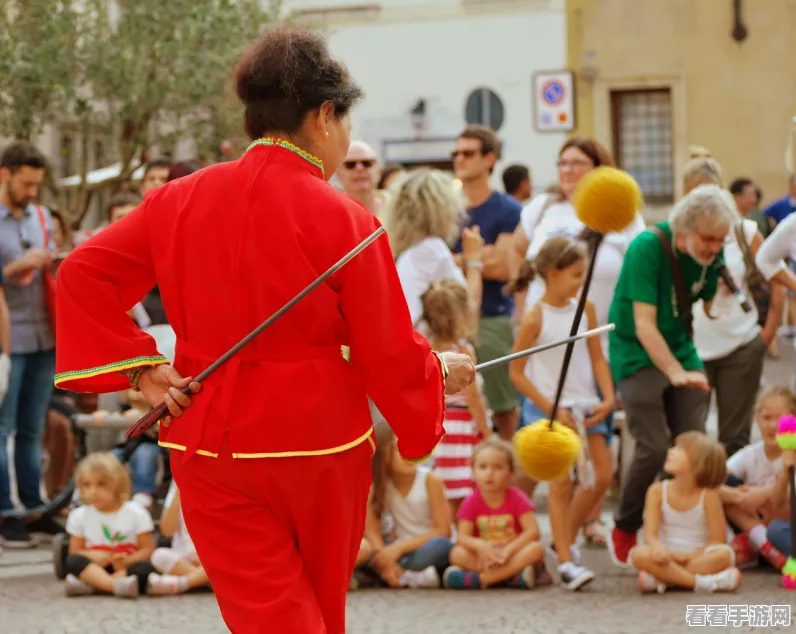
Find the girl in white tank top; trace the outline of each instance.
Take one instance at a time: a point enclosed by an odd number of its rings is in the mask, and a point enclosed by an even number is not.
[[[561,583],[566,589],[577,590],[593,579],[594,574],[581,565],[579,552],[574,545],[578,530],[610,484],[612,476],[610,445],[612,430],[606,421],[614,406],[614,389],[612,377],[598,337],[576,342],[556,420],[578,430],[584,438],[585,456],[578,471],[580,485],[573,497],[573,484],[569,475],[551,484],[549,502],[553,538],[559,561],[558,572]],[[518,281],[521,286],[538,274],[545,282],[545,294],[524,316],[514,346],[517,351],[569,337],[579,294],[584,281],[586,266],[586,254],[583,248],[565,236],[556,236],[548,240],[539,251],[534,261],[525,266],[526,278]],[[509,371],[511,379],[518,391],[526,397],[536,418],[549,418],[565,353],[565,347],[558,347],[511,363]],[[579,327],[579,332],[598,327],[595,306],[589,300]],[[597,385],[605,398],[598,398]]]
[[[670,586],[708,592],[733,591],[740,585],[741,573],[735,566],[735,556],[732,548],[726,542],[726,522],[718,488],[723,484],[726,474],[726,454],[722,445],[702,432],[690,431],[677,436],[673,447],[667,453],[664,469],[673,478],[652,485],[647,493],[644,514],[644,544],[634,547],[627,558],[639,571],[639,587],[641,592],[663,592]]]
[[[373,458],[373,484],[366,525],[365,536],[375,550],[369,566],[389,587],[440,587],[440,573],[449,565],[448,557],[453,544],[450,540],[452,520],[442,481],[438,475],[424,468],[404,462],[397,449],[394,435],[387,423],[377,422],[376,427],[377,448]],[[382,534],[382,520],[388,514],[394,527],[390,534]]]

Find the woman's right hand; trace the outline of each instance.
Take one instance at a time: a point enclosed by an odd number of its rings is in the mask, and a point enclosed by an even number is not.
[[[462,391],[475,381],[476,372],[474,363],[469,355],[450,352],[444,352],[439,354],[444,360],[448,368],[449,373],[446,380],[445,393],[449,395],[456,394]]]

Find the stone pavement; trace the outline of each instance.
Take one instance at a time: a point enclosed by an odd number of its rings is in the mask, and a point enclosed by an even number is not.
[[[795,605],[796,593],[783,591],[777,574],[765,569],[745,573],[742,587],[737,594],[697,595],[686,592],[669,592],[664,595],[639,596],[635,576],[612,566],[605,550],[587,550],[585,562],[599,574],[592,586],[578,594],[551,587],[529,592],[513,590],[467,591],[424,590],[420,591],[363,590],[349,594],[348,634],[404,634],[410,632],[444,634],[609,634],[673,634],[690,631],[685,618],[688,605]],[[0,634],[183,634],[222,634],[226,631],[211,593],[164,598],[141,598],[136,601],[117,600],[111,597],[64,598],[62,584],[54,576],[49,549],[45,545],[30,551],[5,551],[0,557]],[[782,359],[766,362],[765,384],[793,384],[794,353],[792,340],[781,340]],[[710,627],[709,631],[726,632],[796,631],[793,620],[789,627]],[[538,519],[544,536],[549,537],[549,521],[542,511]],[[715,433],[715,411],[707,426]],[[603,518],[610,523],[610,512]]]
[[[349,634],[404,634],[410,632],[445,634],[554,634],[558,632],[569,634],[639,634],[645,631],[657,634],[674,634],[691,630],[685,621],[686,605],[792,605],[796,594],[780,589],[778,574],[763,570],[745,573],[742,588],[734,595],[696,595],[686,592],[670,592],[664,595],[639,596],[634,575],[612,567],[605,550],[586,552],[587,563],[600,574],[591,587],[577,594],[551,587],[528,592],[519,590],[463,591],[430,590],[418,591],[363,590],[349,594]],[[26,575],[19,569],[20,577],[0,576],[0,631],[4,634],[183,634],[222,634],[226,631],[212,595],[202,594],[163,598],[140,598],[134,601],[106,597],[64,598],[62,585],[51,572]],[[743,627],[709,628],[717,632],[795,631],[792,627]]]

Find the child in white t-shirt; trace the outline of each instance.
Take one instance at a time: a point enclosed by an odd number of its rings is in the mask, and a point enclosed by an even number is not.
[[[783,472],[782,452],[778,446],[776,438],[778,423],[781,416],[796,413],[796,398],[789,389],[776,385],[766,391],[759,399],[756,409],[756,421],[762,437],[761,441],[748,445],[731,456],[727,461],[728,483],[720,489],[720,494],[728,520],[742,531],[732,540],[732,545],[739,568],[754,566],[760,555],[780,571],[788,559],[767,540],[767,526],[773,519],[787,519],[787,515],[775,508],[772,499],[777,478]]]
[[[209,580],[198,558],[194,544],[186,527],[181,507],[180,492],[172,480],[165,502],[160,524],[161,533],[172,540],[170,548],[161,547],[156,549],[150,559],[157,573],[149,575],[149,594],[156,595],[179,594],[191,589],[209,586]]]
[[[148,561],[154,550],[153,523],[149,513],[140,506],[129,501],[131,485],[128,473],[119,460],[111,453],[94,453],[83,459],[77,468],[75,478],[84,505],[71,511],[67,519],[66,530],[70,537],[69,552],[65,562],[66,573],[65,590],[67,596],[88,595],[98,591],[122,597],[134,598],[147,590],[148,577],[154,570]]]

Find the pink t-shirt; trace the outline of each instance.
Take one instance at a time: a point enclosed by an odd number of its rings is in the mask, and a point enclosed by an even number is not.
[[[505,543],[510,541],[522,532],[520,517],[528,512],[535,511],[535,505],[521,490],[515,487],[509,487],[506,491],[505,499],[499,507],[493,508],[487,505],[481,494],[477,489],[462,502],[456,519],[469,521],[474,524],[474,536],[492,542]]]

